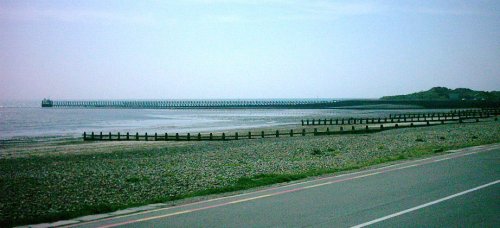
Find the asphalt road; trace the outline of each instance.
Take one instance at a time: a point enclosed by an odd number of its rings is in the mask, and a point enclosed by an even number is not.
[[[134,227],[350,227],[354,226],[395,227],[500,227],[500,144],[457,150],[447,154],[430,158],[402,163],[390,166],[337,176],[332,176],[305,182],[296,183],[280,187],[275,187],[248,193],[173,207],[159,209],[79,224],[82,227],[113,227],[117,226]]]

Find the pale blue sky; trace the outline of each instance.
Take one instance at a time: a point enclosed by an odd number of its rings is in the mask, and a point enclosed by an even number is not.
[[[370,98],[426,90],[434,86],[465,87],[480,90],[500,90],[500,1],[421,1],[382,1],[228,0],[142,1],[0,1],[0,99],[41,99],[48,96],[54,99],[106,99],[241,98]]]

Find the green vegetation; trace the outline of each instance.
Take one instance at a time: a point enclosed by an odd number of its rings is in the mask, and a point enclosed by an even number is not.
[[[314,155],[320,155],[324,153],[319,149],[314,149],[311,154]]]
[[[397,129],[370,134],[357,134],[277,138],[221,142],[107,142],[86,144],[52,145],[43,145],[33,144],[1,149],[0,170],[0,226],[6,226],[37,223],[78,217],[84,215],[108,212],[129,207],[168,201],[190,197],[241,190],[272,184],[291,181],[319,175],[355,169],[397,160],[427,156],[458,148],[500,142],[500,123],[492,121],[475,123],[442,125],[429,127]]]
[[[418,92],[405,95],[385,96],[380,99],[385,100],[475,100],[496,101],[500,101],[500,91],[490,91],[492,92],[484,91],[475,91],[467,88],[463,88],[451,89],[444,87],[434,87],[427,91]]]

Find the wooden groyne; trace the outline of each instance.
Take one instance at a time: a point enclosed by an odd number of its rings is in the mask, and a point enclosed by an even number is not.
[[[474,109],[458,110],[454,110],[447,112],[430,112],[424,113],[426,112],[412,113],[407,113],[389,114],[389,118],[417,118],[434,117],[438,116],[445,117],[443,116],[453,117],[457,116],[468,117],[482,117],[482,115],[499,115],[500,113],[500,108],[484,108],[482,109]]]
[[[500,115],[500,109],[478,109],[476,110],[455,110],[448,112],[416,113],[390,114],[389,117],[365,118],[340,118],[332,119],[334,118],[307,119],[301,120],[301,126],[330,125],[344,125],[359,124],[390,123],[405,123],[416,122],[439,121],[445,121],[456,120],[460,122],[471,119],[486,118]]]
[[[137,133],[133,134],[128,132],[124,133],[106,133],[84,132],[83,137],[84,141],[223,141],[266,138],[295,137],[306,136],[311,135],[315,136],[326,135],[345,134],[372,133],[391,129],[404,128],[423,127],[444,124],[481,122],[479,117],[474,119],[452,119],[436,121],[415,122],[407,123],[395,123],[356,125],[333,127],[327,127],[322,129],[314,128],[308,128],[284,130],[271,130],[255,132],[251,131],[246,132],[220,133],[199,133],[195,134],[187,133],[183,134],[177,133],[156,133],[150,134],[146,133],[142,134]],[[494,119],[498,122],[498,117]]]

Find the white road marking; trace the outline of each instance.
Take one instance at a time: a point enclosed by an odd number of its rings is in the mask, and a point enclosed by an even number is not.
[[[99,226],[99,228],[109,228],[126,225],[128,224],[146,221],[165,218],[173,216],[178,215],[194,212],[208,209],[239,203],[253,200],[273,196],[273,194],[268,194],[266,195],[262,195],[250,198],[247,198],[229,202],[217,205],[209,206],[198,208],[180,211],[172,213],[161,215],[151,217],[147,217],[140,219],[127,221],[119,223],[111,224],[107,225]]]
[[[449,196],[430,202],[424,204],[405,210],[389,215],[373,220],[368,222],[353,226],[350,228],[359,228],[374,224],[385,220],[405,214],[423,208],[442,202],[462,195],[485,188],[498,183],[500,182],[500,180],[498,180],[491,182],[471,189],[458,193]]]
[[[343,182],[345,180],[342,179],[338,180],[330,181],[318,184],[307,186],[302,187],[302,189],[306,189],[318,187],[335,183],[339,182]],[[375,175],[382,173],[383,172],[374,172],[376,173],[363,174],[365,175],[357,176],[353,177],[348,180],[350,180],[362,178],[370,176]]]
[[[452,158],[450,157],[445,158],[436,160],[434,161],[437,162],[447,160]]]

